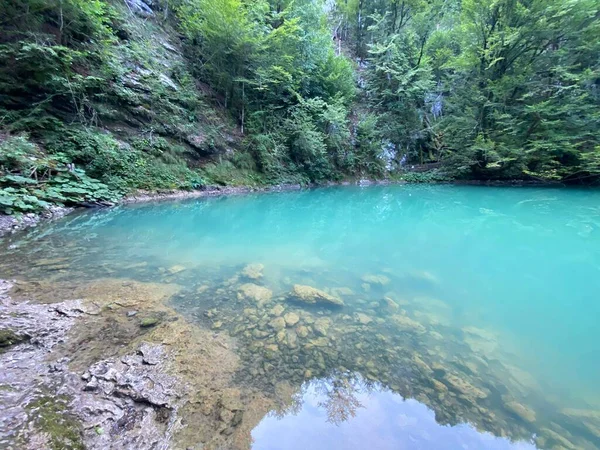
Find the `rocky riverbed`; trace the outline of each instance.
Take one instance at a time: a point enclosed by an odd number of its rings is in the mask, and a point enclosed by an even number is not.
[[[342,285],[327,270],[320,274],[295,271],[272,278],[262,263],[226,268],[189,267],[184,265],[156,268],[146,263],[127,266],[128,279],[110,278],[110,274],[125,268],[97,269],[99,278],[87,279],[65,260],[37,260],[36,265],[42,272],[31,271],[36,280],[1,283],[0,378],[0,445],[10,448],[142,448],[249,449],[252,441],[251,431],[270,410],[278,414],[299,409],[302,390],[308,381],[327,380],[333,387],[325,404],[330,421],[344,421],[353,414],[352,385],[356,382],[413,398],[433,409],[438,423],[453,425],[466,422],[497,436],[534,442],[541,448],[594,448],[600,437],[599,417],[591,409],[558,410],[541,395],[542,388],[528,373],[505,362],[496,333],[468,325],[457,330],[451,323],[451,312],[446,304],[436,298],[401,296],[392,287],[408,277],[429,286],[437,283],[435,276],[424,271],[398,275],[388,272],[363,274],[351,287]]]

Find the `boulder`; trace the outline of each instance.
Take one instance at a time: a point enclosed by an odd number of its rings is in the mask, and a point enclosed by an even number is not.
[[[295,284],[287,297],[292,300],[308,304],[318,304],[332,306],[343,306],[344,304],[343,300],[326,293],[326,292],[310,286]]]
[[[392,321],[400,330],[409,332],[418,333],[424,333],[426,330],[424,326],[412,319],[407,316],[399,314],[396,314],[391,316]]]
[[[238,290],[237,296],[239,300],[244,301],[251,301],[255,302],[260,305],[264,303],[269,301],[272,297],[272,292],[270,289],[251,283],[247,283],[240,286]]]
[[[369,275],[365,275],[360,279],[365,283],[366,283],[370,285],[375,285],[382,286],[386,285],[390,283],[390,278],[384,275],[377,275],[367,274]]]
[[[531,423],[536,422],[536,415],[534,411],[528,407],[514,400],[507,399],[506,396],[503,396],[504,406],[506,409],[526,422]]]
[[[260,280],[263,276],[264,265],[259,263],[247,264],[243,269],[241,273],[242,277],[252,280]]]
[[[356,313],[356,319],[359,323],[363,325],[367,325],[373,321],[373,319],[369,316],[363,313]]]
[[[278,331],[285,329],[286,323],[283,317],[276,317],[276,318],[272,320],[269,322],[269,326]]]
[[[293,326],[298,323],[300,319],[298,315],[296,313],[290,312],[284,315],[284,319],[286,323],[286,325],[290,327]]]
[[[315,321],[313,327],[316,333],[324,337],[327,336],[327,333],[331,323],[330,319],[326,318],[320,318]]]

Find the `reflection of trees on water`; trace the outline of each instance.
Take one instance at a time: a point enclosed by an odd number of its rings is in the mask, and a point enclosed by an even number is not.
[[[317,393],[325,399],[319,402],[318,406],[324,408],[326,412],[328,422],[338,425],[355,416],[358,409],[363,407],[356,395],[363,390],[361,381],[356,377],[347,377],[343,378],[336,378],[332,380],[320,381],[314,384]]]
[[[328,378],[316,379],[302,385],[290,398],[286,405],[271,412],[272,415],[280,419],[289,415],[297,415],[302,409],[307,399],[318,399],[317,406],[326,412],[328,422],[337,425],[355,417],[359,408],[365,408],[357,397],[361,394],[369,394],[381,389],[379,385],[364,379],[359,374],[344,373]]]

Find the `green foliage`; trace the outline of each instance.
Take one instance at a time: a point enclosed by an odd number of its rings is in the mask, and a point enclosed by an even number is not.
[[[0,143],[0,210],[5,213],[10,214],[17,212],[37,212],[47,208],[52,204],[75,205],[79,204],[113,202],[119,198],[118,193],[112,190],[106,185],[95,179],[88,176],[84,170],[78,169],[69,169],[64,163],[64,155],[47,156],[35,145],[28,140],[27,135],[4,137]]]
[[[441,162],[455,175],[466,178],[501,179],[532,177],[544,179],[593,180],[596,174],[595,153],[600,141],[599,127],[600,39],[599,3],[593,0],[566,2],[558,0],[501,0],[486,2],[475,0],[452,1],[436,0],[426,2],[419,0],[368,2],[354,0],[339,4],[335,12],[358,57],[367,61],[363,70],[367,102],[378,115],[378,126],[384,138],[394,144],[412,163]]]

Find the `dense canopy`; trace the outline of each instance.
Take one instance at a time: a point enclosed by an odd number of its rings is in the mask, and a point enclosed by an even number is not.
[[[388,177],[420,181],[453,179],[504,180],[520,179],[594,183],[600,174],[600,3],[596,0],[331,0],[0,0],[0,207],[5,211],[38,209],[50,202],[74,203],[106,201],[135,189],[190,189],[206,184],[260,184]],[[405,172],[414,165],[434,170],[423,173]]]

